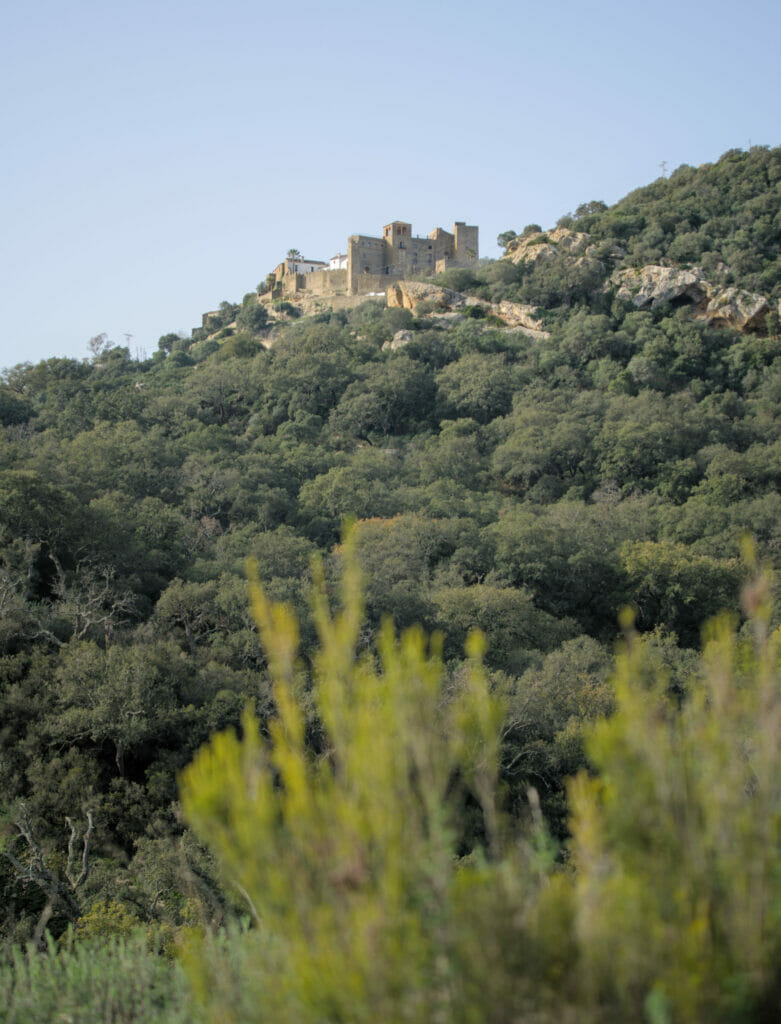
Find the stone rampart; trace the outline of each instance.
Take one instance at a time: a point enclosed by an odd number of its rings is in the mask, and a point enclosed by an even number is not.
[[[450,266],[469,266],[477,263],[478,247],[478,228],[456,221],[453,234],[437,227],[427,237],[412,235],[412,224],[396,221],[383,227],[383,237],[352,235],[347,240],[347,270],[313,269],[305,274],[293,272],[296,265],[289,259],[275,269],[272,297],[296,299],[302,296],[325,297],[341,294],[364,295],[384,291],[389,284],[395,281],[440,273]]]
[[[364,295],[380,293],[384,296],[388,284],[401,279],[400,275],[379,274],[361,273],[354,280],[353,293],[359,295]]]
[[[306,291],[315,296],[326,296],[345,293],[347,286],[347,269],[338,270],[319,270],[306,275],[305,282]]]

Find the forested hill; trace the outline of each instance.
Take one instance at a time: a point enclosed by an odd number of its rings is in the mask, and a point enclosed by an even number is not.
[[[345,519],[355,517],[367,591],[366,647],[372,644],[382,616],[442,632],[449,668],[457,675],[469,628],[484,629],[492,680],[506,691],[510,715],[502,752],[508,807],[516,812],[531,781],[555,832],[563,832],[563,779],[583,765],[582,723],[610,708],[609,673],[620,608],[630,604],[676,679],[688,672],[704,620],[722,608],[738,610],[741,535],[752,532],[762,558],[777,562],[781,548],[780,346],[777,309],[781,288],[781,151],[756,147],[698,169],[684,167],[608,207],[592,201],[561,220],[556,239],[536,227],[505,235],[508,256],[474,271],[451,271],[439,283],[469,298],[446,314],[431,299],[407,310],[370,302],[353,309],[297,318],[295,308],[265,309],[253,292],[189,338],[165,334],[154,357],[135,362],[127,350],[97,339],[91,360],[54,359],[6,370],[0,390],[0,797],[9,828],[3,841],[19,863],[33,856],[21,820],[49,866],[65,862],[68,817],[82,830],[93,812],[92,870],[51,919],[54,931],[102,899],[116,900],[130,917],[180,924],[186,911],[180,857],[211,892],[218,891],[204,853],[188,838],[178,817],[176,776],[211,733],[237,721],[248,700],[264,721],[271,704],[264,656],[248,611],[244,563],[252,555],[269,595],[290,601],[301,618],[304,656],[312,651],[314,632],[309,606],[311,555],[322,552],[330,578],[339,574],[339,536]],[[0,904],[5,938],[28,939],[48,898],[45,888],[0,857]],[[681,291],[640,295],[626,275],[650,266],[691,272]],[[739,332],[707,307],[731,288],[727,302],[744,309],[745,291],[766,304]],[[543,330],[509,329],[495,308],[503,302],[531,305]]]
[[[634,191],[610,208],[599,202],[585,203],[574,213],[561,218],[558,226],[589,233],[595,241],[621,247],[627,255],[619,264],[637,267],[664,262],[687,267],[699,265],[708,279],[719,285],[732,285],[776,299],[781,298],[781,150],[756,147],[747,153],[739,150],[728,151],[717,163],[694,168],[683,164],[669,176]]]

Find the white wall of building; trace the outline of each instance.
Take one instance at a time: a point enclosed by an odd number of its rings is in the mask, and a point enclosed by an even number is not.
[[[296,260],[287,260],[287,269],[288,273],[307,274],[317,270],[326,269],[328,265],[322,261]]]

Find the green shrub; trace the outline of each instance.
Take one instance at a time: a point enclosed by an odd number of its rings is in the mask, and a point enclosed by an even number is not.
[[[237,326],[244,331],[252,333],[259,333],[267,326],[268,318],[268,312],[266,306],[258,302],[255,293],[250,294],[251,302],[244,302],[236,318]]]
[[[89,911],[80,917],[75,928],[75,937],[80,940],[89,939],[105,939],[109,938],[126,939],[131,935],[138,922],[128,912],[121,903],[115,900],[106,901],[101,899],[94,904]]]
[[[574,889],[583,969],[581,1000],[596,1018],[598,1008],[610,1007],[611,1019],[689,1022],[777,1020],[781,1009],[781,676],[779,661],[780,630],[769,636],[769,581],[760,579],[743,596],[753,622],[739,639],[728,615],[711,622],[699,673],[688,681],[683,697],[670,686],[669,676],[636,638],[618,659],[615,715],[595,728],[588,749],[597,777],[580,776],[572,785]]]
[[[253,606],[274,679],[277,716],[264,736],[250,711],[244,717],[242,740],[231,732],[218,735],[183,776],[184,813],[221,861],[227,879],[244,898],[257,927],[191,945],[187,969],[209,1020],[223,1022],[392,1021],[504,1022],[512,1020],[705,1024],[779,1019],[781,983],[781,678],[778,647],[781,631],[769,634],[769,583],[761,578],[744,596],[751,630],[738,637],[728,616],[713,621],[700,664],[691,677],[672,686],[659,643],[632,637],[614,675],[615,713],[592,728],[586,746],[595,774],[582,773],[571,786],[573,840],[567,864],[560,867],[541,821],[523,844],[506,836],[496,804],[503,705],[490,691],[480,663],[482,640],[470,636],[468,664],[448,686],[437,643],[413,628],[397,639],[389,622],[380,637],[378,657],[355,655],[363,612],[351,541],[346,549],[342,612],[329,616],[320,579],[315,611],[320,638],[311,693],[297,658],[297,625],[290,611],[253,588]],[[314,751],[304,738],[313,726],[320,739]],[[531,789],[532,821],[539,820],[539,802]]]
[[[539,879],[534,855],[515,846],[502,855],[496,797],[502,702],[490,693],[480,662],[481,640],[469,640],[470,662],[454,687],[448,688],[438,643],[414,627],[397,639],[389,622],[381,633],[378,656],[354,657],[364,612],[353,558],[346,552],[342,610],[332,619],[326,607],[321,578],[315,609],[321,645],[315,660],[312,696],[322,737],[319,756],[307,748],[303,682],[297,660],[297,625],[286,607],[270,604],[255,585],[252,603],[274,677],[277,717],[265,739],[252,713],[245,714],[241,741],[231,732],[217,736],[182,777],[184,814],[217,855],[237,891],[242,893],[259,927],[247,934],[232,968],[212,941],[190,951],[189,973],[212,1020],[294,1022],[337,1021],[501,1021],[522,1013],[532,988],[546,990],[546,975],[538,973],[541,958],[552,964],[558,956],[543,943],[533,954],[523,908]],[[474,833],[481,837],[466,860],[456,858]]]
[[[284,300],[275,300],[272,305],[274,310],[285,314],[294,319],[300,317],[301,314],[300,309],[288,301]]]
[[[72,936],[58,948],[51,940],[45,952],[14,950],[10,957],[0,962],[0,1019],[6,1024],[45,1024],[52,1021],[73,1024],[190,1024],[197,1019],[197,1008],[191,1004],[184,974],[178,963],[171,963],[149,946],[145,932],[137,930],[131,937],[75,942]]]
[[[463,315],[468,318],[477,319],[486,319],[486,311],[483,306],[474,304],[465,306],[462,310]]]

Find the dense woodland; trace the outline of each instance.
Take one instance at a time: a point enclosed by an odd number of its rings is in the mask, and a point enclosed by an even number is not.
[[[664,304],[643,312],[615,296],[614,270],[653,262],[702,267],[710,280],[781,298],[781,150],[754,147],[700,168],[683,167],[609,207],[590,201],[559,223],[591,234],[599,250],[587,259],[560,258],[534,266],[502,260],[444,274],[440,284],[494,301],[509,299],[538,306],[551,338],[537,341],[477,314],[445,328],[373,301],[346,311],[287,319],[271,329],[252,292],[239,304],[223,303],[218,334],[164,335],[153,357],[142,360],[98,337],[88,360],[54,359],[7,369],[0,385],[0,765],[0,937],[17,966],[0,977],[20,1021],[45,1019],[51,991],[80,985],[79,957],[147,979],[136,1004],[105,1020],[178,1020],[185,996],[174,951],[183,931],[213,933],[241,978],[254,923],[236,931],[256,879],[239,884],[214,817],[221,813],[206,771],[182,816],[178,778],[211,736],[230,727],[279,740],[281,654],[248,597],[247,558],[269,600],[289,603],[300,625],[300,660],[296,673],[304,763],[326,761],[339,746],[316,680],[328,679],[326,631],[312,592],[337,602],[354,560],[362,569],[365,612],[350,638],[362,664],[383,664],[386,678],[429,671],[382,635],[384,619],[442,637],[438,707],[457,705],[476,660],[464,651],[471,630],[485,634],[482,701],[463,715],[482,721],[484,748],[496,744],[495,811],[526,852],[513,870],[548,879],[546,902],[522,928],[539,982],[535,1004],[528,960],[495,970],[494,1017],[412,1003],[397,1019],[511,1020],[528,1004],[558,1020],[770,1020],[779,1006],[778,962],[735,968],[726,997],[675,1003],[676,982],[627,975],[623,987],[557,991],[579,957],[563,939],[548,953],[544,941],[573,933],[556,879],[571,877],[573,830],[584,836],[588,783],[568,798],[567,781],[585,768],[593,776],[645,726],[627,693],[651,693],[684,720],[694,681],[708,678],[700,653],[702,626],[726,608],[741,639],[777,624],[765,610],[774,588],[753,603],[739,595],[757,571],[741,557],[742,538],[751,533],[758,563],[776,569],[781,549],[781,344],[775,311],[757,334],[710,327],[684,306]],[[527,905],[530,895],[498,888],[496,828],[485,787],[455,747],[459,721],[431,713],[450,779],[464,777],[449,854],[475,871],[473,904],[460,893],[458,928],[472,938],[493,935],[491,949],[520,942],[504,906]],[[236,1005],[219,1020],[370,1020],[357,989],[353,1005],[267,1002],[268,1013]],[[778,876],[780,803],[775,803],[758,842]],[[625,815],[611,834],[628,834],[643,815],[639,798],[617,784]],[[615,676],[615,651],[631,619],[643,642]],[[27,967],[13,946],[47,941],[64,952]],[[767,909],[774,943],[781,939],[778,879]],[[717,775],[719,760],[701,726],[702,759]],[[382,348],[402,328],[414,336],[399,352]],[[35,998],[11,980],[39,971]],[[407,979],[398,983],[440,991],[427,975]],[[252,953],[273,963],[280,951],[272,944]],[[427,857],[412,828],[409,855]],[[147,937],[112,946],[139,926]],[[276,762],[279,790],[293,788]],[[625,751],[627,780],[639,764]],[[613,924],[631,931],[618,906]]]

